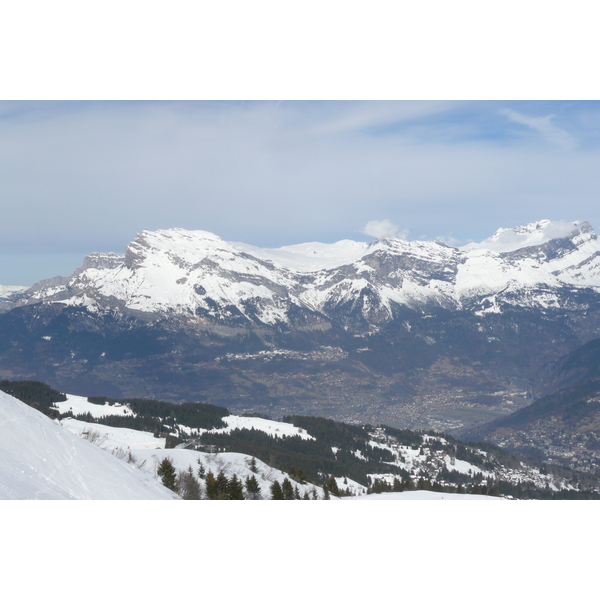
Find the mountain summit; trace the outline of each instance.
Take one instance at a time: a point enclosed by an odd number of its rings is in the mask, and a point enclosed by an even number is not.
[[[427,312],[432,307],[478,311],[501,311],[502,303],[540,308],[563,307],[573,302],[569,292],[583,288],[600,291],[600,242],[589,222],[561,223],[546,220],[511,229],[500,229],[484,242],[455,249],[439,242],[409,241],[397,239],[378,240],[370,244],[345,240],[332,244],[309,243],[275,249],[263,249],[244,244],[227,242],[210,232],[175,229],[143,232],[128,246],[125,255],[91,254],[71,277],[41,282],[14,300],[15,306],[46,302],[85,307],[94,312],[119,309],[155,314],[174,314],[194,322],[249,327],[293,323],[294,316],[303,315],[301,321],[324,324],[341,306],[361,320],[373,324],[393,319],[396,307],[404,306]]]
[[[176,229],[141,232],[128,246],[124,255],[92,253],[71,276],[48,279],[0,303],[0,376],[35,378],[80,395],[139,395],[175,400],[202,400],[282,414],[310,406],[313,413],[340,419],[359,419],[375,410],[368,419],[408,427],[441,425],[453,427],[484,420],[516,410],[532,400],[537,380],[545,365],[600,335],[600,242],[588,221],[565,223],[546,220],[511,229],[500,229],[485,241],[456,248],[437,241],[408,241],[391,237],[367,243],[345,240],[332,244],[307,243],[270,250],[224,240],[211,232]],[[422,408],[431,398],[435,408]]]

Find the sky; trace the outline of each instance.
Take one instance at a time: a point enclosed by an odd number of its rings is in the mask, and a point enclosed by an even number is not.
[[[227,240],[268,247],[315,241],[329,243],[344,239],[367,241],[381,235],[463,244],[489,237],[497,230],[543,219],[560,221],[587,220],[599,227],[600,91],[595,74],[598,45],[594,18],[583,18],[589,7],[579,0],[566,13],[561,6],[506,0],[501,7],[470,0],[400,3],[382,0],[366,9],[360,4],[325,0],[204,3],[175,0],[166,11],[161,3],[108,0],[78,4],[68,0],[48,2],[11,3],[0,25],[0,56],[4,56],[0,96],[0,285],[30,285],[46,277],[71,274],[90,252],[123,252],[139,231],[176,227],[208,230]]]
[[[487,238],[497,230],[543,219],[567,221],[586,220],[600,226],[600,101],[583,101],[17,101],[0,101],[0,284],[28,286],[45,277],[70,274],[90,251],[122,253],[140,231],[176,227],[208,230],[230,241],[239,241],[267,248],[310,241],[331,242],[346,239],[367,241],[380,234],[397,235],[406,239],[441,239],[454,246]]]

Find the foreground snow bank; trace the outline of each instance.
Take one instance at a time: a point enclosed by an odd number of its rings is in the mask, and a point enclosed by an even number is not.
[[[31,407],[0,391],[0,499],[171,499],[177,497],[157,482],[153,475],[135,468],[74,434]]]

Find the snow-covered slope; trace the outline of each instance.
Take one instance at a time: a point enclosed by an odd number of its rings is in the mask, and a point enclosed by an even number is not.
[[[558,223],[545,220],[512,229],[501,229],[484,242],[455,248],[436,242],[383,239],[369,244],[345,240],[332,244],[308,243],[274,249],[261,249],[246,244],[226,242],[210,232],[176,229],[142,232],[128,247],[125,256],[92,254],[71,278],[57,278],[39,283],[23,294],[16,304],[47,302],[86,307],[95,313],[121,309],[174,316],[202,325],[219,323],[236,327],[261,326],[287,323],[299,328],[325,328],[343,312],[357,314],[372,324],[393,319],[394,306],[425,307],[431,305],[484,312],[500,312],[502,303],[543,308],[564,306],[569,303],[568,292],[575,289],[600,290],[600,242],[589,222]]]
[[[117,455],[126,456],[150,477],[154,478],[158,464],[165,458],[169,458],[177,471],[186,471],[191,467],[195,474],[198,470],[201,463],[207,472],[212,471],[215,477],[220,470],[229,478],[234,474],[242,481],[255,474],[263,499],[271,499],[270,486],[275,480],[282,484],[289,474],[269,466],[259,459],[255,459],[256,473],[251,470],[252,455],[231,452],[223,452],[215,454],[180,448],[165,449],[165,438],[154,438],[152,434],[131,429],[113,427],[66,418],[61,421],[63,428],[86,440],[109,455]],[[280,437],[283,430],[292,435],[292,429],[298,429],[288,424],[261,419],[263,430],[276,437]],[[306,492],[312,495],[316,493],[321,499],[322,489],[309,483],[303,484],[298,483],[297,486],[302,496]],[[356,484],[356,489],[362,493],[366,491],[364,487]],[[246,422],[241,425],[248,427],[250,423]],[[235,426],[241,426],[238,421]]]
[[[175,496],[155,480],[154,474],[142,471],[91,444],[34,409],[0,391],[0,499],[171,499]]]
[[[28,289],[26,286],[2,285],[0,285],[0,301],[8,299],[15,296],[15,295],[23,292]]]
[[[58,402],[54,404],[60,415],[70,412],[75,416],[89,413],[93,418],[102,417],[110,415],[126,416],[135,414],[128,406],[117,403],[113,405],[107,404],[101,405],[89,402],[87,397],[84,397],[70,394],[66,394],[67,400],[63,402]]]

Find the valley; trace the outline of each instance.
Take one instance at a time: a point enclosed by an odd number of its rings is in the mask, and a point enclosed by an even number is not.
[[[570,445],[581,449],[572,460],[587,460],[585,452],[595,453],[596,420],[582,426],[587,437],[581,441],[572,427],[542,422],[500,435],[484,429],[524,410],[573,382],[580,360],[558,372],[556,365],[600,337],[600,242],[589,222],[573,222],[560,238],[551,237],[558,229],[548,220],[499,231],[483,242],[455,248],[442,243],[380,238],[369,244],[345,240],[332,244],[313,243],[268,250],[226,241],[209,232],[176,229],[141,232],[122,254],[90,254],[72,275],[42,281],[28,289],[5,287],[0,304],[0,378],[38,380],[71,394],[212,404],[236,411],[260,413],[276,419],[299,415],[330,418],[350,424],[374,423],[405,429],[436,430],[458,435],[473,435],[513,448],[536,448],[546,456],[567,452]],[[591,354],[588,363],[598,365],[598,358]]]

